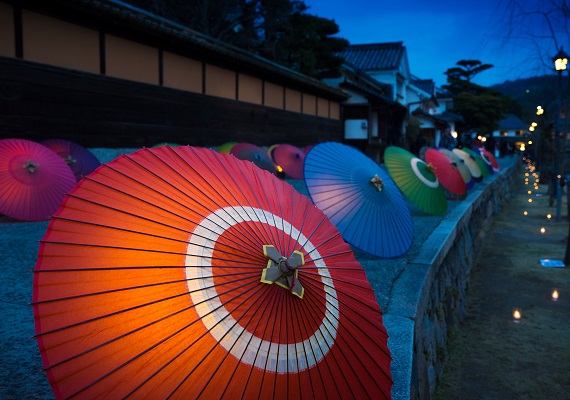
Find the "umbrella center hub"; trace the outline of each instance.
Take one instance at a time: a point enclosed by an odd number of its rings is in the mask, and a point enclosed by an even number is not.
[[[429,163],[428,163],[426,168],[429,172],[433,173],[435,172],[436,168],[433,164]]]
[[[298,268],[304,264],[304,257],[302,253],[296,250],[288,258],[281,255],[275,247],[270,245],[263,245],[264,254],[269,260],[267,266],[263,271],[260,281],[267,284],[276,284],[288,290],[293,294],[301,298],[303,297],[304,289],[301,283],[298,279]]]
[[[38,168],[39,164],[31,160],[29,160],[25,165],[24,163],[23,168],[28,170],[30,173],[34,173],[37,168]]]
[[[384,184],[381,178],[376,174],[370,181],[370,183],[374,185],[377,189],[379,191],[381,191],[383,188]]]
[[[63,159],[65,160],[64,161],[69,165],[73,164],[77,162],[76,158],[75,160],[71,155],[69,155]]]

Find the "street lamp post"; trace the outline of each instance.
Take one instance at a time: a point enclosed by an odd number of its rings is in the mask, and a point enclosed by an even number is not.
[[[555,69],[558,73],[558,102],[556,122],[557,153],[561,151],[559,146],[560,142],[561,126],[562,98],[562,71],[567,70],[568,56],[561,47],[557,55],[553,59]],[[557,182],[557,214],[556,221],[560,222],[561,200],[561,185],[560,187],[562,177],[560,176],[559,180]],[[570,265],[570,222],[569,224],[569,229],[564,260],[564,265]],[[560,169],[560,161],[557,164],[557,176],[561,174]],[[566,133],[565,131],[564,151],[566,147]],[[558,153],[556,158],[558,159]]]
[[[555,143],[555,184],[557,206],[556,211],[556,221],[561,222],[561,205],[562,195],[561,186],[562,180],[561,171],[562,159],[561,155],[563,146],[565,151],[566,145],[565,140],[562,147],[561,142],[561,127],[560,118],[562,107],[562,72],[567,69],[568,56],[561,47],[557,54],[551,59],[553,60],[555,69],[558,73],[558,94],[556,122]]]

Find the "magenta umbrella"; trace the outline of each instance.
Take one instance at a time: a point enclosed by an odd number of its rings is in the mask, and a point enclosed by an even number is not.
[[[1,139],[0,144],[0,213],[19,220],[32,221],[46,220],[57,211],[66,193],[75,186],[76,180],[72,171],[63,159],[54,152],[45,146],[36,142],[22,139]]]
[[[59,155],[69,166],[73,172],[77,181],[95,170],[101,164],[94,154],[82,146],[74,142],[62,139],[49,139],[41,142],[41,143]]]
[[[271,154],[274,162],[283,169],[283,172],[289,177],[296,179],[303,179],[303,171],[305,156],[305,152],[295,146],[288,144],[279,144],[272,150]]]

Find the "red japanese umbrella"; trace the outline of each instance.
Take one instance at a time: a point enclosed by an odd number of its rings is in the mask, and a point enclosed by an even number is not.
[[[384,153],[384,161],[390,175],[403,194],[414,204],[426,213],[437,215],[443,215],[447,209],[447,201],[444,190],[433,170],[433,166],[427,164],[412,153],[402,148],[395,146],[388,146]]]
[[[51,139],[40,142],[44,145],[59,155],[69,166],[73,172],[77,182],[84,176],[92,172],[101,164],[95,155],[82,146],[74,142],[62,139]]]
[[[287,398],[389,398],[391,389],[390,358],[381,312],[364,271],[339,233],[322,212],[289,185],[251,163],[211,150],[183,146],[145,149],[115,159],[81,181],[53,217],[42,240],[34,273],[33,304],[37,340],[47,375],[57,398],[180,398],[184,399]]]
[[[489,151],[483,148],[479,148],[478,150],[483,160],[488,167],[492,172],[496,172],[500,171],[500,167],[497,160],[493,154]]]
[[[436,149],[449,158],[452,162],[457,168],[461,175],[465,183],[467,189],[471,189],[474,185],[474,180],[469,169],[465,163],[465,161],[452,151],[446,148],[440,148],[442,147]]]
[[[271,152],[272,158],[275,164],[282,168],[284,173],[289,177],[295,179],[303,179],[303,169],[305,157],[305,152],[295,146],[288,144],[279,144]]]
[[[15,139],[0,139],[0,213],[15,219],[29,221],[47,220],[59,207],[66,193],[74,187],[76,180],[71,169],[56,153],[39,143],[27,140]]]
[[[231,148],[230,153],[238,158],[238,159],[250,161],[260,168],[268,171],[273,173],[277,170],[272,160],[267,153],[267,152],[260,147],[253,144],[247,143],[238,143]]]
[[[453,194],[459,195],[463,195],[467,192],[466,184],[458,168],[458,164],[454,162],[440,151],[433,149],[428,149],[425,154],[427,164],[433,166],[434,172],[437,178],[443,187]]]

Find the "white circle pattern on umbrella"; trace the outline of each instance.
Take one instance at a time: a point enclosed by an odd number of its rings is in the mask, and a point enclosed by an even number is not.
[[[324,262],[315,247],[300,231],[278,216],[258,208],[246,207],[239,209],[228,207],[210,214],[195,228],[188,244],[186,262],[186,274],[189,292],[203,323],[212,335],[226,350],[245,363],[279,373],[295,372],[313,367],[327,354],[335,339],[338,326],[338,301],[334,284]],[[246,331],[231,315],[221,302],[214,284],[211,261],[216,242],[223,232],[235,224],[247,221],[268,223],[278,229],[299,239],[307,252],[312,254],[323,283],[327,286],[326,299],[326,312],[321,324],[312,336],[302,342],[286,344],[280,344],[264,340]],[[325,349],[327,351],[308,352],[304,350],[309,348],[314,350]],[[284,354],[288,356],[286,365],[281,359]],[[221,216],[232,215],[232,220],[228,221]]]

